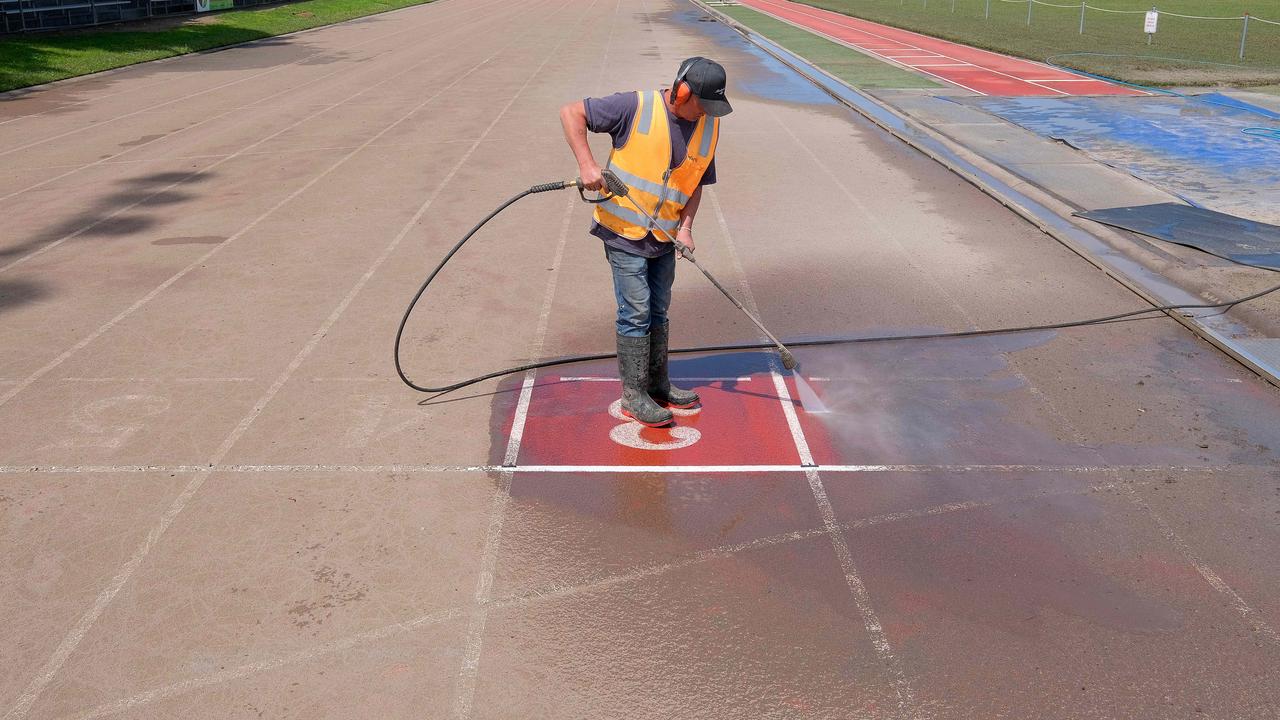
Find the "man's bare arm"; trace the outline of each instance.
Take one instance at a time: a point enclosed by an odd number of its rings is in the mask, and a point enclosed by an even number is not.
[[[564,105],[560,111],[560,118],[566,140],[574,155],[579,167],[579,174],[586,188],[599,191],[603,189],[604,185],[600,169],[593,156],[587,140],[586,110],[584,100]]]

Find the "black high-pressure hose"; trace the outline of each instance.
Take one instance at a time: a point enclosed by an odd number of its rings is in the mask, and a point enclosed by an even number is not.
[[[614,175],[606,172],[604,178],[611,194],[595,198],[587,198],[580,179],[547,183],[531,187],[506,201],[477,224],[452,248],[432,271],[416,292],[405,311],[396,333],[394,354],[396,371],[403,382],[416,391],[427,393],[445,393],[498,377],[547,367],[614,358],[614,353],[567,356],[495,371],[448,385],[432,387],[417,384],[407,377],[401,365],[400,350],[404,328],[420,298],[448,262],[476,232],[501,212],[527,195],[576,187],[585,202],[601,203],[613,195],[626,196],[627,190]],[[1010,327],[993,329],[898,335],[800,340],[788,342],[787,346],[820,346],[897,341],[971,337],[1053,330],[1102,324],[1149,314],[1191,310],[1226,309],[1280,291],[1280,284],[1242,297],[1218,303],[1155,306],[1107,316],[1048,324]],[[782,343],[749,343],[670,349],[671,354],[718,352],[779,348]],[[1263,266],[1240,263],[1271,271],[1275,269]],[[730,295],[731,301],[746,312]]]

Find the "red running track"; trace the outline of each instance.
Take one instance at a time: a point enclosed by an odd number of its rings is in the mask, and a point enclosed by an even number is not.
[[[787,0],[736,0],[740,4],[840,42],[854,46],[866,53],[982,95],[1011,96],[1125,95],[1147,95],[1143,91],[1077,74],[1040,63],[967,46],[805,5]]]

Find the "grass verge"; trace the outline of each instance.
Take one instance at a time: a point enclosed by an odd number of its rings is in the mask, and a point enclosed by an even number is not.
[[[748,28],[806,59],[831,74],[856,87],[905,88],[925,88],[940,87],[937,83],[916,73],[905,70],[812,34],[766,15],[741,6],[723,6],[716,9]]]
[[[1174,13],[1193,16],[1239,18],[1247,12],[1255,17],[1280,22],[1280,0],[1086,0],[1081,33],[1082,0],[1038,0],[1033,5],[1024,0],[803,0],[806,4],[978,47],[1042,61],[1048,61],[1133,82],[1158,85],[1273,84],[1280,81],[1280,25],[1251,20],[1245,39],[1245,59],[1238,59],[1244,26],[1241,19],[1207,20],[1174,17]],[[1161,12],[1157,32],[1149,40],[1143,30],[1144,12],[1155,4]]]
[[[132,24],[122,29],[99,28],[50,34],[9,37],[0,42],[0,91],[6,91],[114,68],[289,33],[424,3],[432,0],[309,0],[301,2],[262,8],[235,10],[184,19],[177,26],[163,20]]]

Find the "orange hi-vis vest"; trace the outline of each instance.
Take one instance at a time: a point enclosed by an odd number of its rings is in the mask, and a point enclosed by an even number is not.
[[[628,187],[628,197],[615,197],[596,206],[594,218],[598,223],[621,236],[634,240],[641,240],[652,231],[656,239],[663,242],[671,241],[665,233],[675,234],[682,210],[696,190],[703,175],[713,159],[718,139],[719,119],[704,115],[699,121],[688,143],[686,159],[675,169],[670,168],[672,134],[665,104],[660,91],[637,91],[638,106],[630,136],[622,147],[612,150],[607,165]],[[636,210],[632,200],[657,220],[656,224]]]

